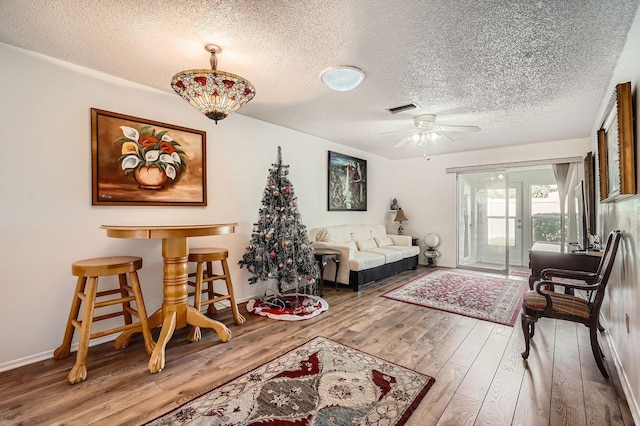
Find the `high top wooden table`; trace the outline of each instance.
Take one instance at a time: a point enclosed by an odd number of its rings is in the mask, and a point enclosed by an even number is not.
[[[222,342],[227,342],[231,337],[231,331],[223,324],[207,317],[193,307],[188,305],[188,255],[189,251],[187,239],[190,237],[233,234],[238,223],[221,224],[173,226],[114,226],[104,225],[100,227],[106,230],[108,237],[119,238],[148,239],[162,239],[162,255],[164,260],[163,277],[163,302],[162,307],[150,316],[148,322],[151,329],[162,325],[161,332],[153,350],[149,363],[149,369],[151,373],[161,372],[165,365],[165,348],[173,333],[176,328],[182,328],[188,325],[214,329]],[[116,347],[125,347],[133,334],[142,330],[130,330],[121,334],[116,341]]]

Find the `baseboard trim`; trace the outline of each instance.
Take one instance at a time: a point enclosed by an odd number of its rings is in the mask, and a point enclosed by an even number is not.
[[[0,364],[0,372],[3,372],[38,362],[52,359],[54,349],[52,349],[47,351],[21,358],[13,360]],[[117,336],[113,334],[90,340],[89,347],[115,340]],[[71,348],[72,356],[76,356],[72,353],[77,351],[78,343],[72,343]]]
[[[635,425],[640,425],[640,407],[629,382],[628,377],[620,359],[619,355],[612,338],[611,334],[607,332],[605,335],[616,369],[620,378],[622,388]]]
[[[21,358],[5,362],[0,364],[0,373],[27,365],[43,361],[52,359],[54,348],[47,351]],[[89,343],[89,347],[116,340],[117,334],[112,334],[98,338],[91,339]],[[215,305],[217,309],[230,308],[230,301],[226,300],[220,302],[216,302]],[[70,351],[72,356],[75,356],[74,352],[77,352],[78,342],[72,343]],[[235,301],[238,303],[242,303],[237,300]]]

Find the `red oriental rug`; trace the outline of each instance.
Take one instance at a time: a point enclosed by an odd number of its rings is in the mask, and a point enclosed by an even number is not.
[[[239,425],[300,426],[325,425],[403,425],[434,383],[435,379],[322,337],[317,337],[295,349],[197,398],[177,409],[153,421],[148,425]]]
[[[382,297],[484,320],[511,326],[515,323],[524,292],[529,288],[525,278],[507,278],[493,275],[443,270],[437,270],[421,276],[381,295]]]

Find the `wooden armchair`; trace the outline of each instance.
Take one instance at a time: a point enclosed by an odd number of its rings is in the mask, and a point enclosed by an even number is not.
[[[592,351],[596,362],[602,374],[605,378],[609,377],[603,362],[603,355],[597,339],[597,330],[604,331],[599,322],[599,315],[605,292],[607,283],[613,267],[615,257],[621,237],[621,231],[617,230],[611,232],[608,236],[604,253],[596,272],[592,273],[557,269],[545,269],[542,273],[542,280],[537,283],[534,290],[527,292],[523,298],[521,320],[526,347],[522,355],[523,359],[528,359],[530,348],[530,341],[535,331],[535,324],[539,318],[547,317],[581,323],[589,328]],[[557,293],[553,292],[554,285],[563,285],[565,289],[582,290],[583,296]],[[553,277],[564,279],[569,279],[573,281],[552,281]],[[576,279],[582,283],[575,283]]]

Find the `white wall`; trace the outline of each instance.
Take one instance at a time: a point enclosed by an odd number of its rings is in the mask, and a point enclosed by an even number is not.
[[[173,93],[157,91],[5,45],[0,43],[0,79],[6,83],[0,98],[1,134],[3,153],[0,169],[0,337],[0,371],[52,356],[52,350],[60,345],[75,283],[70,264],[82,258],[121,254],[138,255],[144,260],[141,278],[147,311],[152,312],[162,304],[162,261],[159,240],[128,240],[108,238],[100,224],[184,224],[240,222],[234,235],[190,239],[192,246],[221,245],[229,248],[231,270],[238,299],[243,300],[264,293],[266,286],[259,284],[249,286],[247,269],[236,266],[249,241],[252,224],[256,221],[270,166],[277,159],[277,145],[282,146],[283,162],[290,165],[290,179],[299,202],[303,222],[309,229],[329,224],[380,223],[386,219],[391,183],[385,175],[392,161],[301,133],[235,114],[216,125]],[[208,207],[145,207],[91,206],[91,142],[90,107],[207,131]],[[327,212],[327,153],[328,149],[368,160],[368,212]]]
[[[598,234],[604,236],[613,229],[623,230],[623,237],[617,258],[617,263],[608,286],[608,299],[603,309],[610,340],[613,344],[615,360],[623,366],[622,382],[636,424],[640,424],[640,408],[637,401],[640,396],[640,370],[637,366],[640,348],[640,195],[636,195],[615,203],[596,203],[596,208],[599,212],[597,223]],[[619,60],[609,87],[609,93],[613,93],[616,84],[631,81],[634,98],[636,174],[636,186],[640,191],[640,143],[640,129],[639,118],[640,104],[638,89],[640,85],[640,10],[627,37],[627,42]],[[609,99],[607,97],[601,104],[600,113],[592,131],[591,150],[597,153],[597,141],[594,134],[601,124],[600,119],[603,115]],[[629,316],[629,331],[626,325],[625,316]],[[599,190],[596,195],[599,200]]]

